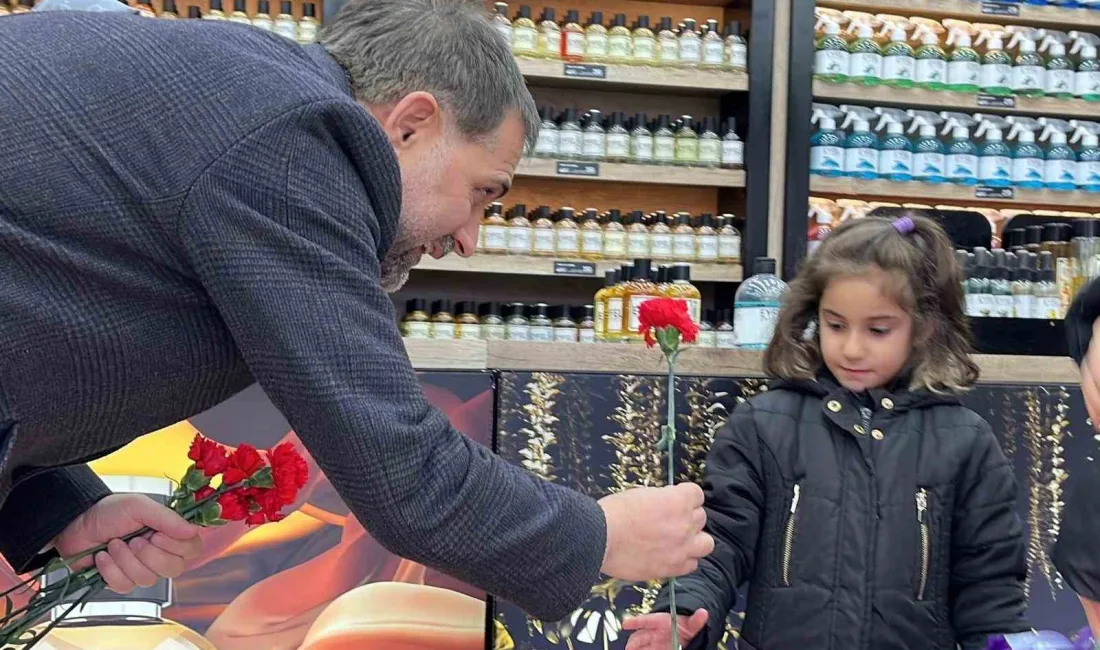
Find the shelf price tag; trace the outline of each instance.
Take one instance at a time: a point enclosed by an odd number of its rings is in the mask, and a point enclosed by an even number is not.
[[[1019,16],[1020,10],[1018,4],[1013,4],[1004,2],[992,1],[983,1],[981,4],[981,13],[987,15],[1010,16]]]
[[[595,263],[568,261],[555,261],[553,271],[555,275],[591,277],[595,277],[597,268]]]
[[[982,199],[1011,200],[1015,198],[1014,188],[1008,187],[994,187],[979,185],[975,187],[975,198]]]
[[[1012,96],[998,96],[981,93],[977,95],[977,106],[984,108],[1006,108],[1011,109],[1016,108],[1016,98]]]
[[[607,79],[606,67],[604,65],[590,64],[581,64],[565,63],[563,73],[565,77],[570,77],[590,79]]]
[[[556,174],[563,176],[574,176],[595,177],[599,177],[599,163],[557,161],[556,166]]]

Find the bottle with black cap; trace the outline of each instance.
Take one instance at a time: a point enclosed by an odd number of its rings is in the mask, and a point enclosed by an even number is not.
[[[188,8],[188,19],[203,19],[203,16],[199,7],[193,5]]]
[[[550,316],[552,324],[552,341],[560,343],[574,343],[578,341],[577,333],[578,335],[577,325],[573,318],[572,308],[567,305],[556,305],[550,309]]]
[[[633,119],[633,127],[630,134],[631,141],[630,148],[630,161],[637,164],[648,164],[653,162],[654,154],[654,142],[652,133],[649,128],[647,117],[645,113],[637,113]]]
[[[673,259],[673,254],[672,233],[666,219],[666,213],[663,211],[658,211],[652,215],[652,221],[650,227],[651,249],[651,256],[654,260],[663,261],[668,261]]]
[[[603,117],[601,111],[594,109],[590,109],[586,118],[582,136],[582,158],[589,160],[603,160],[607,153],[607,146],[606,131],[603,125]]]
[[[1035,299],[1032,282],[1033,268],[1032,264],[1033,256],[1024,250],[1018,250],[1015,256],[1017,260],[1012,279],[1013,318],[1028,319],[1033,318],[1035,307]]]
[[[770,342],[776,326],[783,296],[787,288],[786,283],[776,276],[776,259],[762,257],[754,259],[752,276],[742,282],[735,295],[734,304],[734,326],[737,348],[763,350]]]
[[[454,339],[477,340],[481,338],[480,320],[478,314],[478,310],[476,302],[472,301],[460,301],[455,308],[455,319],[456,327]]]
[[[631,31],[627,26],[626,14],[618,13],[613,17],[612,25],[608,33],[608,59],[610,63],[625,65],[631,63],[633,56],[633,41]]]
[[[698,148],[698,165],[709,168],[718,168],[722,162],[722,141],[717,132],[717,120],[713,117],[705,117],[699,129]]]
[[[706,19],[707,28],[702,37],[702,68],[716,70],[726,67],[726,46],[717,19]]]
[[[562,57],[562,31],[556,20],[556,10],[552,7],[545,7],[539,25],[539,33],[536,56],[559,61]]]
[[[595,329],[596,327],[595,310],[594,305],[583,305],[574,309],[573,319],[577,324],[578,343],[596,343]]]
[[[721,216],[716,226],[718,233],[718,263],[723,264],[739,264],[741,260],[741,247],[742,241],[740,231],[734,226],[735,215],[727,213]]]
[[[1100,274],[1100,222],[1095,219],[1077,219],[1073,224],[1074,236],[1071,243],[1071,253],[1074,277],[1071,289],[1071,300],[1077,294],[1090,279]]]
[[[483,252],[491,254],[504,254],[508,253],[509,228],[507,220],[503,216],[503,205],[497,201],[487,207],[479,231],[479,239],[483,239],[482,244]]]
[[[1036,305],[1036,317],[1049,320],[1057,320],[1063,318],[1062,303],[1056,282],[1055,260],[1053,254],[1047,250],[1039,253],[1038,280],[1034,285],[1034,289]]]
[[[699,223],[695,230],[696,238],[696,252],[695,259],[701,263],[717,263],[719,259],[719,238],[718,231],[715,227],[714,215],[705,212],[699,219]]]
[[[1011,278],[1011,270],[1009,266],[1009,259],[1002,249],[992,250],[993,264],[990,274],[989,286],[991,299],[991,305],[990,316],[998,318],[1012,318],[1014,301],[1012,293]],[[1015,256],[1012,256],[1012,261],[1015,262]]]
[[[691,18],[684,18],[683,25],[679,37],[679,65],[683,67],[698,67],[702,61],[702,41],[697,30],[697,22]]]
[[[1005,231],[1002,247],[1010,252],[1015,253],[1021,250],[1026,250],[1026,230],[1023,228],[1012,228]]]
[[[201,17],[206,20],[225,20],[226,18],[223,8],[222,0],[210,0],[210,9]]]
[[[660,297],[657,285],[653,280],[652,274],[653,270],[651,261],[647,259],[634,259],[631,281],[624,288],[624,308],[626,312],[624,319],[624,325],[620,333],[621,340],[637,341],[642,339],[642,335],[637,331],[640,326],[640,308],[642,304],[650,300]]]
[[[512,42],[512,53],[518,57],[535,57],[537,53],[538,37],[538,29],[532,17],[531,7],[527,5],[520,5],[518,13],[512,24],[513,33]]]
[[[603,256],[603,229],[598,220],[598,211],[594,208],[587,208],[583,214],[580,226],[581,248],[581,257],[586,260],[600,260]]]
[[[608,211],[606,220],[603,226],[603,258],[616,260],[626,258],[626,233],[621,213],[619,209],[612,209]]]
[[[532,232],[531,223],[528,217],[525,204],[518,204],[512,207],[510,218],[508,220],[508,254],[519,255],[529,256],[532,251]]]
[[[538,110],[541,121],[538,138],[532,156],[542,158],[556,158],[559,153],[559,126],[553,118],[553,108],[548,106],[542,106]]]
[[[663,114],[658,116],[653,133],[654,152],[653,159],[655,164],[670,165],[676,163],[676,150],[677,138],[671,127],[671,119],[669,115]]]
[[[626,115],[622,112],[614,112],[610,116],[605,138],[606,148],[605,159],[612,162],[629,162],[631,153],[631,135],[626,126]]]
[[[696,252],[696,236],[695,231],[691,224],[691,216],[686,213],[678,213],[675,218],[674,225],[672,229],[672,255],[675,260],[684,261],[694,261]]]
[[[603,13],[595,10],[591,15],[585,30],[585,61],[600,63],[606,62],[608,57],[608,34],[607,29],[603,24]]]
[[[165,0],[163,4],[163,9],[157,17],[161,19],[165,19],[174,20],[179,18],[177,6],[175,0]]]
[[[682,115],[680,125],[675,137],[675,164],[686,166],[694,166],[699,164],[699,136],[692,115]]]
[[[575,210],[570,207],[562,207],[556,215],[555,224],[555,249],[557,254],[564,257],[575,258],[580,257],[581,247],[580,232],[578,224],[575,218]]]
[[[542,205],[538,207],[531,216],[532,245],[531,250],[534,256],[553,257],[555,253],[555,224],[551,218],[549,206]]]
[[[717,347],[717,334],[715,328],[715,322],[717,318],[716,310],[712,309],[706,309],[704,313],[703,317],[699,324],[700,331],[697,336],[696,344],[698,347],[711,348]]]
[[[582,158],[583,146],[583,135],[576,109],[567,107],[559,118],[558,157],[567,160],[576,160]]]
[[[434,339],[442,339],[449,340],[455,338],[455,320],[452,310],[452,302],[448,299],[440,299],[432,302],[431,329],[431,337]]]
[[[497,302],[486,302],[479,305],[480,327],[480,332],[483,340],[502,340],[506,339],[506,327],[504,319],[501,314],[501,305]]]
[[[1038,254],[1042,250],[1043,234],[1043,225],[1025,226],[1026,236],[1025,248],[1030,253]]]
[[[298,25],[298,42],[305,44],[316,42],[319,29],[319,23],[316,14],[316,5],[310,1],[303,4],[303,16]]]
[[[655,65],[658,59],[657,52],[657,42],[656,37],[650,26],[650,16],[641,14],[634,26],[632,37],[632,46],[633,52],[632,63],[646,66]]]
[[[736,119],[733,117],[728,117],[725,124],[722,140],[721,167],[724,169],[742,169],[744,166],[744,143],[738,136],[736,132]]]
[[[741,33],[741,26],[739,21],[733,20],[728,23],[725,32],[726,58],[725,65],[728,70],[735,72],[743,73],[747,72],[747,43]]]
[[[722,349],[733,349],[737,347],[737,338],[735,334],[734,317],[734,311],[729,309],[723,309],[718,312],[717,321],[715,325],[715,347]]]
[[[624,264],[620,268],[617,278],[618,282],[609,290],[606,299],[607,303],[604,330],[604,339],[611,342],[618,342],[623,340],[622,333],[629,323],[628,306],[625,299],[627,287],[633,276],[634,271],[633,264]]]
[[[975,257],[973,270],[968,284],[967,301],[967,315],[973,318],[990,316],[992,311],[992,296],[990,290],[990,277],[992,257],[987,249],[983,247],[975,247],[974,252]]]
[[[431,327],[427,304],[424,299],[411,299],[406,302],[406,312],[401,325],[403,336],[407,338],[431,338]]]
[[[545,302],[529,305],[527,310],[529,330],[529,340],[533,342],[551,342],[553,339],[553,329],[552,322],[549,316],[549,307]]]
[[[580,23],[580,18],[578,10],[568,10],[562,28],[562,58],[567,61],[578,62],[584,59],[586,41],[584,29]]]
[[[291,40],[297,40],[298,34],[298,25],[293,15],[293,6],[291,0],[282,0],[279,5],[280,8],[279,13],[275,18],[274,25],[274,32],[283,36]]]
[[[658,63],[662,66],[678,66],[680,61],[680,47],[679,40],[673,26],[672,17],[662,17],[659,30],[657,37],[658,47]]]
[[[528,341],[530,337],[526,306],[522,303],[517,302],[509,304],[506,313],[506,336],[507,340],[520,341]]]
[[[649,229],[645,224],[645,218],[643,212],[639,210],[635,210],[628,215],[626,229],[626,258],[648,258],[651,254],[651,235]]]
[[[274,22],[270,10],[270,0],[259,0],[257,13],[252,18],[252,25],[257,28],[269,32],[274,31]]]
[[[691,283],[691,269],[688,263],[676,263],[668,270],[668,277],[669,283],[663,292],[666,297],[683,300],[687,303],[689,314],[697,326],[701,323],[701,294],[698,288]]]
[[[605,281],[603,287],[597,291],[594,297],[595,317],[594,336],[602,341],[605,337],[607,322],[606,320],[608,295],[619,282],[620,274],[620,270],[607,270],[604,275]]]
[[[234,9],[227,19],[230,22],[241,24],[251,25],[251,20],[247,13],[246,0],[234,0]]]

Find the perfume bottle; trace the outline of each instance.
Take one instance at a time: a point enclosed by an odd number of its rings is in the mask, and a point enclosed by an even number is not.
[[[623,259],[626,254],[626,232],[620,210],[611,208],[608,212],[607,220],[603,227],[603,259]]]
[[[203,19],[202,13],[200,8],[196,6],[190,6],[188,9],[188,19]]]
[[[654,154],[653,159],[656,164],[670,165],[675,163],[676,159],[676,150],[677,138],[671,127],[671,120],[669,115],[660,115],[657,119],[656,127],[653,131],[653,145]]]
[[[303,16],[298,25],[298,42],[305,44],[316,42],[319,29],[319,25],[316,14],[316,5],[310,1],[303,4]]]
[[[680,33],[679,38],[679,65],[686,67],[699,67],[702,61],[702,41],[696,29],[696,20],[689,18],[685,18],[683,22],[683,28]]]
[[[683,166],[697,166],[699,162],[699,135],[696,131],[693,119],[689,114],[681,117],[680,126],[676,133],[675,144],[675,164]]]
[[[512,40],[512,51],[515,56],[528,58],[536,56],[539,30],[531,16],[531,7],[527,5],[521,5],[517,16],[512,24],[513,33]]]
[[[606,148],[605,159],[614,162],[628,162],[631,157],[631,134],[625,126],[627,119],[625,113],[621,112],[611,114],[605,138]]]
[[[573,208],[569,207],[564,207],[558,212],[555,227],[555,248],[558,255],[570,258],[576,258],[580,256],[580,233]]]
[[[577,334],[579,343],[595,343],[596,339],[595,332],[596,323],[594,305],[584,305],[577,309],[573,319],[577,322]]]
[[[552,107],[544,106],[538,109],[541,120],[538,138],[533,153],[534,157],[545,158],[556,158],[559,154],[559,129],[557,124],[553,117],[553,111]]]
[[[565,23],[562,28],[562,38],[561,42],[562,52],[562,58],[567,61],[577,62],[583,60],[585,53],[585,32],[580,23],[579,12],[575,10],[569,10],[566,16]]]
[[[427,302],[423,299],[411,299],[406,302],[406,310],[404,318],[401,325],[402,333],[405,338],[431,338],[431,327],[430,318],[427,311]]]
[[[484,252],[491,254],[504,254],[508,252],[508,224],[503,215],[503,207],[501,203],[495,201],[487,208],[480,227],[485,232]]]
[[[648,127],[648,123],[647,116],[643,113],[638,113],[633,120],[633,128],[631,132],[631,144],[630,157],[632,162],[646,164],[653,162],[654,152],[654,145],[653,136]]]
[[[625,285],[623,294],[624,306],[624,326],[620,334],[620,339],[628,341],[640,341],[643,337],[638,331],[640,324],[639,318],[641,305],[650,300],[660,297],[657,285],[652,278],[651,260],[641,259],[634,260],[631,281]]]
[[[156,14],[153,8],[149,2],[149,0],[139,0],[135,8],[140,16],[150,18],[155,18]]]
[[[456,317],[455,315],[456,327],[455,338],[462,340],[481,340],[481,334],[480,321],[477,312],[477,304],[473,301],[462,301],[457,304],[455,309]]]
[[[651,254],[651,234],[644,222],[644,215],[639,209],[629,214],[626,229],[626,258],[648,258]]]
[[[700,325],[702,320],[701,305],[701,294],[698,288],[691,283],[690,265],[685,263],[675,263],[669,271],[669,285],[664,291],[664,295],[671,298],[684,300],[687,304],[689,313],[695,325]]]
[[[640,15],[633,31],[632,37],[633,41],[632,46],[633,52],[632,63],[649,66],[657,64],[658,59],[658,46],[655,34],[650,28],[650,20],[648,15]]]
[[[516,341],[526,341],[530,340],[529,326],[526,314],[526,309],[524,304],[518,302],[509,304],[506,314],[505,329],[506,339]]]
[[[617,342],[622,340],[622,331],[628,324],[628,319],[626,315],[626,306],[624,301],[625,289],[633,274],[633,264],[624,264],[620,268],[615,285],[609,290],[606,298],[607,306],[606,310],[605,339],[610,342]]]
[[[564,305],[556,305],[550,309],[550,315],[552,326],[552,340],[557,343],[573,343],[577,342],[577,323],[573,319],[572,309],[568,306]]]
[[[226,18],[223,8],[222,0],[210,0],[210,10],[201,17],[206,20],[225,20]]]
[[[690,224],[691,216],[685,213],[681,213],[675,216],[674,226],[672,229],[672,236],[673,258],[677,260],[691,261],[695,259],[696,243],[696,236],[694,228]]]
[[[695,258],[701,263],[717,263],[719,258],[719,242],[718,231],[714,228],[715,220],[713,214],[703,213],[695,230],[696,238],[696,251]]]
[[[743,73],[747,72],[747,43],[741,33],[741,28],[740,21],[731,21],[727,26],[725,34],[726,38],[726,68],[734,72]]]
[[[734,334],[733,319],[733,310],[727,309],[723,309],[718,312],[717,317],[717,322],[715,326],[715,347],[722,349],[734,349],[736,346],[736,338]]]
[[[553,339],[553,324],[549,316],[549,306],[545,303],[537,303],[528,307],[528,340],[535,342],[551,342]]]
[[[157,18],[174,20],[179,18],[177,6],[175,0],[164,0],[163,8]]]
[[[596,208],[588,208],[584,212],[580,226],[581,248],[581,258],[588,260],[602,260],[603,246],[603,230],[598,221],[598,214]]]
[[[508,5],[504,2],[496,2],[494,5],[494,14],[492,20],[493,26],[498,32],[511,48],[513,35],[513,30],[511,21],[508,17]]]
[[[294,18],[292,2],[289,0],[282,0],[279,5],[280,9],[280,13],[275,17],[274,24],[274,32],[287,38],[292,40],[296,40],[298,35],[298,25]]]
[[[603,12],[594,11],[585,30],[585,60],[599,63],[606,62],[608,58],[608,34],[607,29],[603,24]]]
[[[258,11],[253,17],[251,22],[254,27],[267,31],[274,31],[274,22],[270,13],[270,0],[258,0]]]
[[[245,0],[234,0],[234,9],[227,20],[234,23],[251,25],[251,21],[247,13]]]
[[[660,25],[660,30],[657,35],[658,47],[658,64],[662,66],[678,66],[680,62],[680,42],[674,30],[673,32],[672,19],[669,17],[662,17]]]
[[[739,231],[733,224],[735,217],[731,214],[723,214],[718,229],[718,262],[722,264],[739,264],[741,260],[741,235]]]
[[[532,216],[532,254],[536,256],[551,257],[556,254],[555,233],[555,225],[551,218],[549,206],[544,205],[536,209]]]
[[[719,137],[716,126],[716,117],[706,117],[703,121],[698,140],[698,165],[709,168],[718,168],[722,163],[722,154],[723,142]]]
[[[606,132],[602,124],[602,115],[599,110],[593,109],[588,112],[587,122],[583,130],[582,143],[582,158],[589,160],[602,160],[606,157],[607,151]]]
[[[704,315],[699,325],[699,332],[697,336],[696,346],[706,348],[716,348],[717,344],[715,327],[716,315],[716,311],[712,309],[708,309],[704,311]]]
[[[736,132],[736,120],[733,116],[726,119],[725,131],[722,138],[722,153],[720,166],[724,169],[742,169],[744,166],[744,143],[738,136]]]
[[[668,261],[673,259],[672,238],[672,233],[665,219],[665,212],[659,211],[654,215],[650,229],[651,255],[653,259],[661,261]]]
[[[583,133],[577,115],[576,109],[566,108],[559,121],[558,150],[558,156],[563,159],[568,160],[580,159],[583,151]]]
[[[726,66],[726,45],[719,28],[717,19],[707,19],[707,29],[702,40],[702,67],[706,69],[718,70]]]
[[[497,302],[488,302],[479,306],[480,326],[480,332],[483,340],[503,340],[507,338],[506,326],[505,321],[501,314],[501,305]]]
[[[455,320],[452,310],[452,302],[448,299],[442,299],[432,302],[431,329],[431,338],[438,339],[450,340],[455,338]]]
[[[511,216],[508,220],[508,232],[507,241],[508,253],[514,255],[530,255],[532,251],[532,232],[531,223],[527,216],[526,205],[522,204],[513,205]]]
[[[606,332],[607,322],[607,302],[609,294],[613,288],[618,284],[620,275],[619,270],[607,270],[604,275],[604,285],[601,289],[597,291],[594,297],[595,313],[595,337],[600,340],[604,340]]]
[[[556,10],[552,7],[545,7],[539,25],[539,35],[536,56],[551,59],[562,59],[562,31],[556,20]]]
[[[626,14],[619,13],[614,16],[611,28],[608,33],[608,62],[619,64],[628,64],[632,62],[633,56],[633,40],[631,31],[626,25]]]

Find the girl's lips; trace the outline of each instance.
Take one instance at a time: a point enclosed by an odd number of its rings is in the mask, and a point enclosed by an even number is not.
[[[855,375],[866,374],[870,372],[869,370],[859,370],[847,368],[842,367],[842,370],[846,373]]]

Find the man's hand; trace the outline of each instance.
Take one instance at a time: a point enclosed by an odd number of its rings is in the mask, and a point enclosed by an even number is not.
[[[607,496],[598,502],[605,514],[607,525],[607,544],[602,571],[606,575],[624,580],[637,581],[674,577],[691,573],[697,568],[699,559],[708,556],[714,549],[714,542],[710,535],[702,532],[707,517],[703,508],[704,496],[700,487],[692,483],[683,483],[672,487],[654,488],[636,488]]]
[[[196,558],[201,551],[201,541],[198,535],[199,527],[186,521],[175,512],[143,495],[118,494],[105,497],[67,526],[54,541],[54,546],[63,558],[70,557],[107,542],[108,550],[94,555],[94,562],[110,589],[119,593],[129,593],[135,586],[150,587],[161,577],[175,578],[183,572],[186,560]],[[119,539],[147,526],[156,531],[150,535],[134,538],[128,544]],[[89,558],[74,565],[79,569],[89,566],[93,560]]]
[[[667,612],[660,612],[625,619],[623,623],[623,629],[633,631],[628,640],[626,650],[665,650],[671,646],[671,615]],[[688,645],[707,623],[709,613],[704,609],[698,609],[690,617],[681,615],[677,617],[681,647]]]
[[[1093,325],[1093,331],[1089,347],[1080,365],[1082,390],[1087,412],[1092,422],[1094,428],[1100,430],[1100,318]]]

